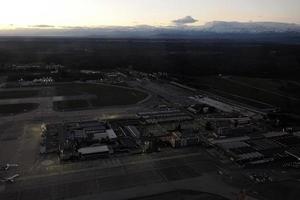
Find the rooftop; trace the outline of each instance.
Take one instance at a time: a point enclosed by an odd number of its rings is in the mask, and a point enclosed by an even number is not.
[[[109,150],[108,146],[104,145],[100,146],[98,146],[86,147],[78,149],[78,152],[82,154],[89,154],[100,153],[109,152]]]
[[[289,134],[285,132],[269,132],[264,134],[263,135],[267,138],[269,138],[283,136]]]

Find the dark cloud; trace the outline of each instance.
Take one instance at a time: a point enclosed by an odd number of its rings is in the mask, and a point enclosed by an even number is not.
[[[177,25],[182,25],[194,23],[198,21],[199,20],[197,20],[190,16],[188,16],[175,20],[171,21]]]
[[[53,28],[56,26],[50,25],[42,24],[40,25],[33,25],[30,27],[39,28]]]
[[[69,29],[88,29],[91,27],[77,26],[60,26],[60,28]]]

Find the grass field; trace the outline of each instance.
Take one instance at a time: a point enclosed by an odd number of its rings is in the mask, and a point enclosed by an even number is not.
[[[25,98],[44,97],[49,97],[56,96],[56,91],[54,86],[46,87],[36,86],[34,87],[30,87],[24,88],[26,87],[21,88],[17,88],[6,90],[4,90],[0,91],[0,100],[3,99],[20,99]]]
[[[0,91],[0,99],[6,99],[23,98],[27,98],[39,96],[39,91],[37,90],[11,90],[9,91]]]
[[[240,102],[247,105],[252,106],[256,108],[263,109],[267,109],[274,106],[268,105],[270,104],[266,104],[263,102],[257,101],[254,99],[249,99],[249,98],[237,95],[224,92],[221,90],[210,90],[212,93],[226,98],[237,102]]]
[[[291,97],[300,98],[300,83],[296,81],[288,80],[268,79],[257,78],[241,77],[232,77],[231,79],[235,81],[239,81],[239,82],[250,86],[259,88],[282,95],[286,95]]]
[[[14,115],[27,112],[34,110],[38,108],[39,104],[31,103],[25,103],[23,104],[8,104],[0,105],[0,116],[3,115]]]
[[[300,91],[300,87],[297,82],[280,80],[262,79],[255,78],[237,77],[224,77],[211,76],[207,77],[203,77],[191,79],[188,84],[198,88],[205,91],[209,92],[234,100],[238,101],[245,104],[260,108],[264,108],[264,104],[269,104],[273,106],[280,107],[283,111],[296,113],[299,114],[300,112],[300,99],[294,91]],[[292,89],[288,90],[290,85],[293,85]],[[262,102],[261,104],[258,102]]]
[[[106,85],[94,84],[86,84],[77,83],[73,84],[68,84],[56,86],[56,96],[64,96],[87,95],[94,95],[98,98],[94,99],[80,100],[73,100],[55,101],[53,104],[54,109],[59,111],[68,110],[84,109],[89,108],[108,106],[127,105],[134,104],[146,98],[147,94],[136,90]]]
[[[67,110],[71,110],[75,108],[76,109],[84,109],[89,108],[89,102],[86,100],[67,100],[63,101],[57,101],[53,102],[53,106],[54,110],[60,111]]]
[[[53,108],[58,111],[73,110],[84,109],[107,106],[123,105],[127,105],[134,104],[146,98],[147,94],[143,92],[129,88],[100,84],[73,83],[69,83],[48,87],[40,87],[32,89],[29,88],[25,90],[16,90],[0,91],[0,99],[30,98],[33,97],[46,97],[63,96],[68,97],[81,95],[87,95],[87,99],[82,99],[82,97],[79,99],[74,98],[66,100],[56,101],[53,102]],[[88,98],[88,95],[96,96],[96,98]]]

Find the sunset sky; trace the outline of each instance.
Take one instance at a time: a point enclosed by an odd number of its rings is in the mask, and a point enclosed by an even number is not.
[[[131,26],[144,24],[158,26],[172,25],[172,21],[187,16],[191,16],[198,20],[197,25],[216,20],[227,21],[271,21],[295,23],[300,23],[300,0],[0,0],[0,27],[16,27],[40,25],[67,26],[105,26],[109,25],[122,26]]]

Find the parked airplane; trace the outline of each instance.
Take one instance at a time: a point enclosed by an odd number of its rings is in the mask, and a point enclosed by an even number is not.
[[[10,177],[0,179],[0,181],[4,183],[7,182],[11,183],[15,182],[15,178],[19,177],[21,175],[18,174],[16,174]]]

